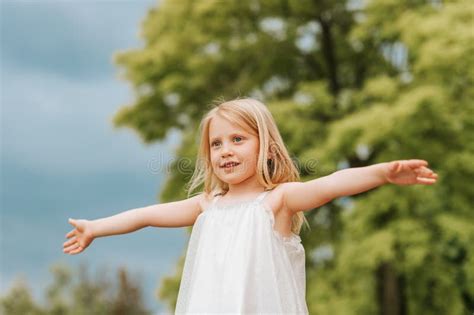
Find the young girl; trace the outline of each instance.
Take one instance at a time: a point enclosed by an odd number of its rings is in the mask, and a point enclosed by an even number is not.
[[[63,244],[65,254],[77,254],[85,250],[95,238],[132,232],[145,227],[182,227],[194,225],[188,246],[176,307],[176,313],[261,314],[308,314],[305,298],[305,252],[299,236],[300,229],[305,218],[303,213],[321,206],[338,197],[357,194],[387,183],[402,185],[436,183],[437,175],[427,167],[428,163],[423,160],[400,160],[363,167],[344,169],[327,176],[301,183],[298,172],[289,155],[272,116],[264,104],[252,99],[236,99],[216,106],[206,114],[200,125],[201,139],[195,171],[191,179],[188,195],[203,183],[203,192],[184,200],[129,210],[113,216],[92,221],[68,219],[75,228],[66,235],[69,240]]]

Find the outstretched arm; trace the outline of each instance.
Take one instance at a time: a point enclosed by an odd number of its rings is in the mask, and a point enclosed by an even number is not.
[[[193,225],[200,211],[199,202],[200,194],[191,198],[183,200],[166,203],[152,205],[140,208],[130,210],[108,217],[92,221],[92,230],[94,237],[100,237],[112,235],[129,233],[149,226],[160,227],[183,227]]]
[[[376,164],[364,167],[350,168],[337,171],[327,176],[305,182],[296,182],[286,183],[284,187],[284,198],[287,209],[293,212],[302,211],[307,211],[325,204],[338,197],[353,195],[364,192],[387,183],[391,183],[399,185],[406,185],[421,184],[430,185],[435,183],[438,175],[428,168],[428,162],[421,160],[412,159],[414,160],[401,160]]]
[[[63,253],[76,254],[81,252],[88,247],[95,238],[113,235],[129,233],[149,226],[160,227],[183,227],[193,225],[201,210],[201,199],[204,195],[200,194],[191,198],[179,201],[153,205],[141,208],[132,209],[112,216],[95,220],[83,220],[69,219],[69,223],[75,227],[66,236],[69,240],[63,243]]]

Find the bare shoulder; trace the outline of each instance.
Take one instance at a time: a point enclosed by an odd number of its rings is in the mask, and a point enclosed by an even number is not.
[[[291,206],[290,200],[294,199],[296,191],[301,190],[302,182],[286,182],[280,184],[274,189],[276,193],[275,200],[275,205],[279,207],[280,211],[285,213],[290,217],[298,211],[303,209],[294,210]]]
[[[280,213],[286,209],[284,201],[284,197],[285,185],[288,183],[281,183],[272,190],[270,192],[265,199],[265,201],[273,212],[276,215]]]
[[[198,195],[199,211],[201,213],[206,209],[207,209],[211,202],[213,198],[212,194],[210,193],[203,192]]]
[[[287,236],[291,236],[292,218],[295,213],[289,210],[285,200],[285,196],[288,186],[292,183],[281,183],[270,192],[265,200],[272,211],[275,219],[274,228],[280,235]]]
[[[194,208],[198,210],[198,213],[200,213],[203,205],[205,205],[206,201],[207,198],[206,193],[202,192],[199,193],[194,195],[186,199],[184,199],[180,202],[182,202],[194,207]]]

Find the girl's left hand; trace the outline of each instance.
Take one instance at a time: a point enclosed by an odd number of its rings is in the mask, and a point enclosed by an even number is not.
[[[399,185],[404,185],[421,184],[430,185],[436,183],[438,175],[430,169],[426,167],[429,162],[422,160],[411,159],[413,160],[400,160],[389,162],[388,163],[385,174],[385,178],[387,182]]]

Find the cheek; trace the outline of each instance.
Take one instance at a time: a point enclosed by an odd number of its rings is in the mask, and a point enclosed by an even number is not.
[[[212,167],[217,168],[219,168],[219,163],[220,163],[218,159],[212,159],[211,161]]]
[[[252,148],[250,149],[249,149],[246,155],[248,156],[248,159],[256,163],[256,162],[258,159],[258,148]]]
[[[210,161],[208,162],[213,169],[216,165],[216,163],[218,163],[215,155],[211,154],[209,157]]]
[[[255,169],[257,168],[258,154],[255,153],[255,152],[249,151],[251,152],[246,152],[245,157],[245,171],[251,172]]]

